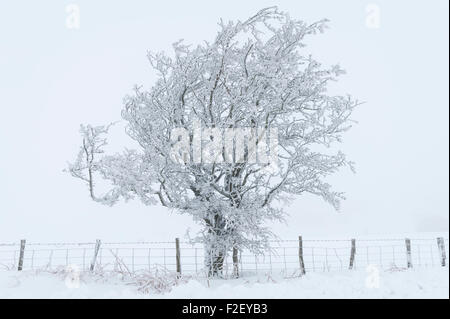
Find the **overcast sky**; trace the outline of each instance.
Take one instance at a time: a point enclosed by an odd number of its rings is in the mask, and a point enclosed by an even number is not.
[[[146,207],[139,202],[123,203],[111,208],[91,202],[85,185],[62,171],[76,155],[80,142],[78,131],[80,123],[103,124],[119,120],[123,97],[137,84],[149,88],[155,79],[146,57],[146,51],[171,50],[171,44],[181,38],[192,44],[214,39],[219,19],[245,19],[263,7],[275,5],[295,18],[311,22],[324,18],[331,19],[330,28],[326,33],[310,39],[305,50],[327,65],[338,63],[348,72],[331,90],[345,94],[349,93],[366,103],[355,112],[354,118],[359,122],[346,136],[342,149],[356,164],[357,174],[343,171],[330,180],[337,190],[346,191],[347,198],[339,214],[319,198],[304,195],[289,206],[287,225],[273,225],[277,235],[286,239],[302,234],[308,236],[338,236],[425,231],[448,231],[449,191],[449,173],[448,22],[448,0],[420,1],[264,1],[71,1],[80,8],[80,29],[68,29],[66,22],[68,1],[1,1],[0,6],[0,241],[15,241],[21,238],[37,241],[91,240],[98,237],[107,240],[171,240],[176,236],[183,236],[188,227],[196,228],[188,216],[182,216],[158,206]],[[117,146],[133,146],[119,127],[111,136]]]

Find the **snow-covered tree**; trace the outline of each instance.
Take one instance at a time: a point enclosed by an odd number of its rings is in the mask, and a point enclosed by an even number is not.
[[[237,250],[247,248],[257,252],[264,248],[272,234],[265,224],[268,220],[283,220],[283,206],[289,200],[304,193],[316,194],[338,209],[343,194],[332,190],[325,178],[345,165],[351,167],[344,154],[331,148],[351,126],[350,114],[359,103],[348,96],[334,96],[327,93],[327,85],[344,72],[339,66],[325,67],[305,53],[304,38],[324,31],[327,20],[309,24],[294,19],[274,7],[261,10],[246,21],[219,23],[220,28],[214,40],[192,47],[180,41],[173,44],[174,52],[172,56],[162,53],[148,55],[150,63],[159,78],[148,91],[137,87],[132,95],[125,97],[122,119],[127,122],[126,133],[141,146],[136,150],[125,150],[122,154],[110,155],[102,154],[109,126],[81,126],[83,141],[77,160],[69,166],[70,174],[86,182],[92,199],[110,206],[121,199],[139,198],[146,205],[159,204],[182,213],[190,214],[204,229],[196,238],[206,244],[206,264],[211,275],[220,274],[226,254],[233,252],[233,261],[237,263]],[[207,154],[200,152],[200,162],[196,150],[204,148],[215,140],[231,137],[226,133],[235,128],[246,128],[249,133],[244,139],[231,135],[232,147],[218,147],[220,156],[211,161],[204,161]],[[100,176],[112,185],[108,194],[97,196],[94,190],[94,174]],[[254,147],[276,146],[276,154],[271,148],[268,162],[254,161]],[[183,138],[185,147],[179,147]],[[224,135],[217,135],[218,129]]]

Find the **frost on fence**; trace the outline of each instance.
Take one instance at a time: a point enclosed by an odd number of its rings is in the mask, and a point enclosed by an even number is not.
[[[160,268],[176,272],[176,245],[172,242],[141,242],[109,243],[102,243],[94,263],[97,268],[107,271],[117,271],[133,273]],[[38,269],[55,269],[59,267],[75,267],[83,271],[89,271],[91,262],[94,256],[96,242],[90,243],[28,243],[24,252],[23,270]],[[270,248],[257,255],[245,250],[238,252],[238,263],[240,276],[247,276],[257,274],[282,274],[287,277],[300,275],[299,254],[298,240],[270,241]],[[375,265],[381,269],[390,270],[406,269],[408,262],[404,239],[373,239],[367,240],[357,239],[353,267],[357,270],[363,270],[370,265]],[[351,240],[313,240],[303,239],[303,259],[306,273],[311,272],[343,271],[348,270],[351,252]],[[439,267],[442,263],[442,252],[434,239],[411,239],[411,261],[412,267]],[[183,274],[202,276],[208,275],[204,265],[206,256],[203,245],[180,242],[180,255],[181,267]],[[19,262],[20,244],[0,244],[0,268],[8,270],[16,270]],[[224,260],[220,275],[226,278],[234,277],[232,257],[230,253]],[[444,250],[448,252],[448,237],[443,240]]]

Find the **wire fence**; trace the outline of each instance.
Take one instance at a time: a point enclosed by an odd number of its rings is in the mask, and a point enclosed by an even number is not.
[[[303,262],[304,272],[322,272],[353,269],[364,269],[371,264],[382,269],[428,267],[440,267],[448,265],[447,258],[449,239],[440,237],[425,239],[355,239],[352,250],[352,240],[335,239],[317,240],[282,240],[270,242],[270,247],[258,255],[246,250],[239,251],[237,260],[233,261],[231,253],[224,257],[221,269],[222,276],[228,278],[233,276],[237,266],[240,276],[278,273],[288,277],[301,274]],[[123,267],[131,273],[162,267],[168,270],[198,276],[207,276],[205,251],[202,245],[179,241],[178,249],[174,242],[122,242],[48,243],[0,243],[0,267],[7,269],[51,269],[59,267],[75,267],[81,271],[87,271],[96,268],[113,271]]]

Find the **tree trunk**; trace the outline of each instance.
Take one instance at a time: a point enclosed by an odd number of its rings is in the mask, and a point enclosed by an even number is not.
[[[213,277],[222,277],[223,273],[223,267],[229,245],[227,244],[229,239],[227,233],[226,224],[223,218],[220,213],[215,213],[212,219],[208,220],[207,224],[208,226],[208,234],[205,240],[205,263],[207,267],[208,271],[208,276]]]
[[[235,247],[233,247],[232,259],[233,261],[233,275],[235,278],[239,278],[239,266],[238,249]]]
[[[223,266],[226,255],[226,249],[220,245],[211,245],[210,243],[206,243],[206,264],[208,272],[208,277],[222,277],[223,273]]]

